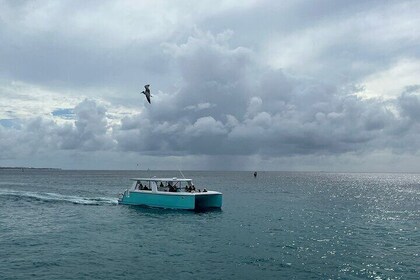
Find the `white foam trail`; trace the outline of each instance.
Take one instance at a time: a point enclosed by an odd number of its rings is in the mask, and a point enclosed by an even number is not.
[[[26,198],[31,198],[44,201],[60,202],[70,202],[75,204],[90,205],[99,205],[114,204],[118,204],[117,198],[101,197],[92,198],[76,196],[65,195],[54,193],[31,192],[25,191],[17,191],[4,189],[0,189],[0,196],[10,196]]]

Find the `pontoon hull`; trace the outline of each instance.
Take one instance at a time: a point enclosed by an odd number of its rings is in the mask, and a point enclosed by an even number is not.
[[[221,208],[222,204],[222,194],[218,192],[194,193],[181,192],[177,193],[142,191],[131,191],[127,190],[123,195],[119,201],[120,204],[134,205],[138,205],[152,207],[176,209],[194,210],[196,209]]]

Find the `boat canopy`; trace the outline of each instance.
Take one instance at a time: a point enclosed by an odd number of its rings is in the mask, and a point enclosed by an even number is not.
[[[132,178],[129,180],[136,181],[147,181],[151,182],[155,181],[170,182],[191,182],[192,180],[193,179],[179,178],[174,177],[172,178],[159,178],[155,177],[153,178]]]

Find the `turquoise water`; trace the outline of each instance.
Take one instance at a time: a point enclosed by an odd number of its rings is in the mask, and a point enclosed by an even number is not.
[[[183,172],[186,176],[195,179],[195,185],[224,192],[222,211],[197,212],[150,209],[116,204],[118,194],[130,185],[129,178],[143,176],[180,176],[175,172],[92,171],[22,171],[0,170],[0,279],[420,279],[420,174],[348,174],[324,173],[259,172],[257,179],[253,178],[253,172]]]

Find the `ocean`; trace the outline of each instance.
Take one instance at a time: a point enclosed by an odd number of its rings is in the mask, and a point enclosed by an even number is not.
[[[128,178],[146,176],[182,177],[175,171],[94,171],[39,170],[0,170],[0,279],[396,279],[420,279],[420,174],[260,172],[255,179],[252,172],[231,172],[183,171],[185,176],[193,179],[196,186],[223,192],[223,206],[221,210],[201,212],[145,208],[117,204],[117,196],[132,184]]]

